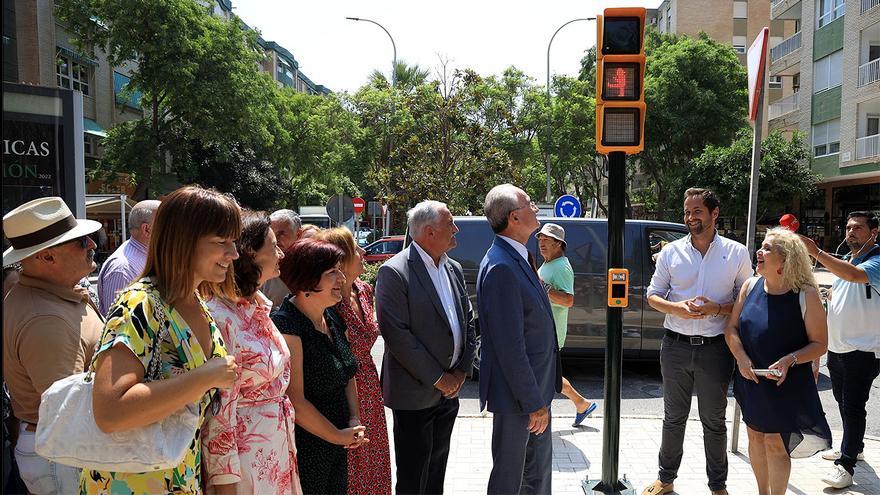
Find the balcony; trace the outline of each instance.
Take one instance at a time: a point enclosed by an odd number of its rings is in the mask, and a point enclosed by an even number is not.
[[[859,68],[858,86],[860,87],[868,85],[878,81],[880,81],[880,58],[879,58],[861,65]]]
[[[798,92],[776,101],[770,104],[768,110],[768,119],[771,120],[778,118],[795,111],[799,109],[799,92]]]
[[[779,20],[784,19],[797,20],[801,19],[802,11],[802,0],[771,0],[770,16],[771,20]]]
[[[880,156],[880,134],[873,135],[856,139],[856,160],[857,160]]]
[[[870,10],[880,6],[880,0],[861,0],[861,5],[860,14],[864,14]]]
[[[801,33],[800,31],[771,48],[770,55],[771,63],[772,63],[793,52],[801,47]]]

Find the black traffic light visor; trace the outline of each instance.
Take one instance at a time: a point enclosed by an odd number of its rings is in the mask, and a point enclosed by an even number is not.
[[[642,36],[641,19],[637,17],[604,17],[602,32],[603,36],[602,45],[602,52],[604,55],[615,54],[637,54],[641,52],[642,44]]]

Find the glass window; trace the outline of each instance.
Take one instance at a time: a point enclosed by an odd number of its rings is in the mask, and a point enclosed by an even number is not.
[[[814,92],[817,93],[824,90],[840,86],[842,82],[842,72],[843,51],[839,50],[814,62]]]
[[[815,125],[812,128],[813,157],[819,157],[834,154],[839,152],[839,142],[840,120],[836,119],[830,121]]]
[[[56,80],[59,87],[80,91],[85,95],[90,95],[90,86],[89,67],[85,65],[71,61],[66,55],[58,54],[56,61]]]
[[[770,78],[768,84],[770,89],[781,89],[782,87],[782,76],[770,76]]]
[[[92,144],[93,142],[91,136],[90,136],[86,134],[84,136],[84,154],[87,155],[93,155],[93,148]]]
[[[744,1],[733,1],[733,15],[734,19],[744,19],[748,18],[748,3]]]
[[[817,15],[817,28],[820,28],[828,24],[838,18],[844,15],[845,9],[845,0],[819,0],[817,3],[818,10]]]

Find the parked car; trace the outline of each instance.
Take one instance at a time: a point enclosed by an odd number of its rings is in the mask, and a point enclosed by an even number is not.
[[[371,235],[373,235],[373,230],[365,226],[361,226],[355,234],[356,240],[359,246],[363,247],[369,244],[369,240]]]
[[[574,304],[569,313],[568,332],[563,356],[598,357],[603,355],[606,347],[607,268],[607,219],[538,218],[542,224],[549,222],[560,224],[566,230],[567,254],[575,273],[575,289]],[[652,258],[665,244],[685,236],[687,232],[685,225],[658,221],[627,220],[625,226],[625,266],[630,272],[629,306],[624,308],[623,335],[624,357],[629,359],[652,360],[659,359],[660,344],[665,331],[663,325],[664,315],[649,306],[645,294],[654,270]],[[476,279],[480,263],[495,236],[484,217],[454,217],[459,230],[457,237],[457,247],[447,254],[461,264],[473,306],[476,313]],[[532,236],[527,247],[540,265],[543,261],[537,246],[537,240]],[[479,369],[478,357],[475,366]]]
[[[392,257],[403,249],[404,238],[401,234],[396,236],[386,236],[364,247],[365,252],[364,261],[370,263],[380,263]]]

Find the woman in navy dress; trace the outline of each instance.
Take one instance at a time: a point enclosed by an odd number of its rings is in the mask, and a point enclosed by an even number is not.
[[[728,345],[736,359],[739,372],[735,377],[734,393],[748,428],[750,461],[756,478],[760,495],[782,495],[786,491],[790,474],[790,458],[808,457],[831,446],[831,435],[817,391],[818,360],[827,350],[827,329],[825,316],[806,249],[796,234],[785,229],[776,228],[769,230],[762,245],[756,254],[758,278],[749,280],[742,288],[725,332]],[[778,375],[755,375],[754,369],[777,370]]]

